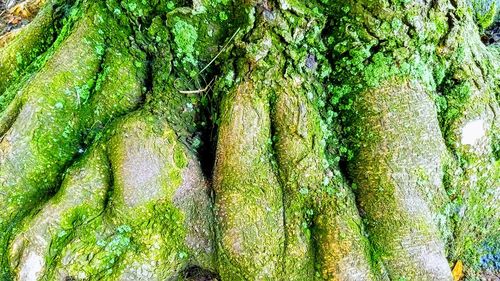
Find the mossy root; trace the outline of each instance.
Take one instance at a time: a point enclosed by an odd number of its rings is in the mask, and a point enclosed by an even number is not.
[[[44,280],[42,278],[67,280],[67,278],[109,280],[164,280],[177,276],[186,268],[196,266],[210,270],[214,270],[214,249],[211,225],[212,215],[206,181],[202,175],[200,165],[176,138],[175,134],[166,122],[144,111],[139,111],[123,118],[115,124],[109,133],[109,137],[93,147],[70,171],[57,195],[50,201],[34,219],[27,221],[26,230],[16,238],[11,251],[11,263],[18,280]]]
[[[271,164],[270,136],[271,124],[268,97],[264,89],[259,89],[252,81],[245,81],[238,85],[223,98],[221,110],[221,122],[219,130],[214,177],[215,203],[217,223],[218,254],[219,260],[219,273],[223,279],[240,280],[247,280],[280,279],[282,272],[283,244],[284,240],[283,225],[282,192],[276,175]]]
[[[406,278],[412,280],[451,280],[451,273],[445,255],[444,246],[434,219],[436,214],[432,206],[436,199],[443,196],[444,190],[442,183],[443,173],[443,160],[446,150],[438,124],[435,106],[425,90],[416,82],[394,80],[376,89],[367,89],[357,97],[354,104],[356,116],[352,123],[357,129],[356,141],[363,144],[350,164],[354,182],[360,187],[357,197],[360,208],[365,212],[370,239],[374,244],[377,254],[385,264],[391,279]]]
[[[301,89],[289,82],[279,86],[277,93],[273,121],[277,140],[275,146],[281,178],[284,185],[285,229],[286,236],[285,251],[285,270],[288,280],[311,280],[315,278],[315,270],[319,271],[322,280],[373,280],[367,248],[367,241],[363,234],[361,219],[357,211],[353,194],[345,184],[338,167],[327,170],[323,167],[325,157],[319,113],[303,92],[295,89]]]
[[[41,54],[52,44],[56,37],[56,31],[55,24],[57,23],[56,18],[55,6],[48,2],[42,9],[34,20],[29,25],[24,28],[13,38],[11,42],[0,48],[0,97],[11,82],[22,74],[24,68],[28,66],[35,58]]]

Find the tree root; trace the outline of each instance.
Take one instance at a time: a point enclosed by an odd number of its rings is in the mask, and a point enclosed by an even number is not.
[[[13,37],[8,34],[0,37],[0,52],[0,75],[3,79],[0,79],[0,96],[13,81],[22,75],[23,69],[48,48],[52,44],[56,37],[56,30],[57,18],[54,5],[45,5],[36,18],[27,26],[23,28]],[[10,39],[4,36],[10,36]]]
[[[187,265],[214,269],[210,206],[207,187],[198,162],[178,143],[172,130],[164,122],[145,112],[137,112],[124,118],[113,127],[108,141],[93,146],[86,155],[71,168],[64,180],[60,190],[27,225],[26,229],[18,236],[12,246],[11,257],[13,268],[18,268],[17,280],[37,280],[42,276],[64,280],[68,278],[85,279],[90,277],[105,280],[164,280],[178,275]]]
[[[360,187],[357,196],[360,207],[366,214],[370,239],[374,244],[391,277],[396,279],[402,277],[413,279],[438,280],[450,280],[451,274],[445,255],[444,244],[440,237],[437,225],[434,219],[435,207],[445,205],[447,197],[442,183],[444,159],[446,151],[440,132],[435,108],[431,100],[420,85],[412,85],[404,81],[395,83],[365,92],[357,98],[354,110],[359,113],[353,123],[359,132],[357,141],[364,144],[351,163],[354,182]]]
[[[222,102],[221,111],[222,121],[220,125],[213,184],[216,195],[215,202],[216,216],[218,220],[218,227],[217,238],[219,242],[219,272],[222,278],[229,278],[235,280],[262,279],[279,279],[282,274],[282,269],[280,264],[283,253],[284,236],[283,231],[283,217],[282,194],[276,173],[271,164],[271,153],[269,141],[271,137],[271,123],[267,93],[249,81],[240,83],[232,92],[227,94]]]

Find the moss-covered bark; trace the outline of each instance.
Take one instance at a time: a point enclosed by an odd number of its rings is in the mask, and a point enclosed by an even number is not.
[[[500,50],[482,43],[479,34],[492,22],[490,14],[477,11],[478,3],[466,1],[403,1],[369,0],[357,1],[233,0],[165,1],[108,0],[96,1],[53,1],[48,1],[34,20],[0,48],[0,252],[1,280],[204,280],[209,277],[224,280],[452,280],[459,273],[455,263],[463,264],[466,279],[480,278],[484,272],[498,273],[499,231],[499,106]]]
[[[491,268],[497,259],[498,254],[491,255],[492,249],[498,248],[500,222],[498,201],[499,191],[498,186],[499,178],[498,151],[500,120],[498,99],[499,93],[498,80],[500,67],[497,50],[482,44],[469,15],[465,14],[461,17],[465,23],[454,28],[455,32],[448,42],[449,50],[441,55],[450,61],[448,72],[443,84],[443,108],[441,114],[441,124],[447,145],[454,155],[453,167],[448,171],[446,181],[453,199],[452,204],[458,211],[453,218],[455,225],[455,238],[451,253],[454,260],[464,259],[470,267],[469,272],[477,271],[482,268]]]
[[[470,256],[482,242],[469,240],[480,237],[494,240],[498,232],[489,227],[498,224],[498,218],[481,222],[476,219],[489,217],[495,208],[491,200],[495,197],[498,168],[494,168],[492,151],[498,129],[496,112],[499,104],[492,90],[498,71],[496,56],[480,42],[476,26],[471,16],[469,2],[397,3],[392,5],[384,1],[377,1],[387,9],[379,9],[362,2],[343,6],[339,9],[346,13],[356,13],[359,17],[345,17],[336,25],[341,31],[332,38],[348,38],[332,45],[338,59],[336,66],[349,69],[347,76],[339,71],[338,108],[345,113],[345,133],[354,152],[350,162],[354,181],[359,187],[357,198],[361,208],[366,212],[367,225],[377,253],[393,278],[399,276],[414,279],[430,279],[450,278],[442,243],[447,242],[446,248],[451,265],[458,260],[466,260],[471,279],[474,265],[480,258]],[[478,157],[482,164],[471,159],[458,142],[472,136],[474,143],[489,152]],[[466,121],[475,115],[489,115],[485,124],[467,132]],[[410,240],[397,241],[406,235],[402,231],[407,223],[412,223]],[[423,242],[435,244],[423,247],[420,254],[408,250]],[[453,251],[469,247],[470,254],[452,255]],[[470,199],[469,204],[463,201],[463,194],[476,194],[471,196],[481,200]],[[462,219],[464,208],[472,208],[467,213],[475,219]],[[490,186],[490,192],[479,191],[480,186]],[[482,167],[480,172],[471,167],[470,162]],[[457,176],[461,174],[468,179],[461,183]],[[440,263],[426,255],[440,256]],[[393,229],[383,223],[387,220],[392,221]],[[362,30],[355,34],[346,27]],[[460,241],[464,238],[469,241],[467,247]],[[398,256],[404,252],[411,253],[408,257]],[[407,197],[412,204],[404,204]],[[403,245],[403,252],[396,250]],[[461,191],[457,191],[456,186],[461,186]],[[477,133],[482,140],[475,139]],[[391,245],[392,236],[396,243]],[[379,234],[382,242],[377,242]]]
[[[269,140],[271,136],[271,125],[269,113],[268,93],[263,89],[254,85],[252,81],[247,81],[237,86],[233,93],[229,93],[222,102],[221,113],[222,121],[220,125],[217,157],[214,180],[214,190],[216,194],[216,213],[218,221],[219,259],[219,271],[222,278],[243,280],[252,279],[279,279],[282,274],[283,243],[284,239],[283,228],[283,219],[282,192],[276,175],[271,163],[271,153]]]
[[[95,74],[99,68],[101,58],[95,51],[96,44],[101,44],[103,39],[97,34],[97,30],[88,27],[92,26],[91,19],[87,17],[82,20],[60,50],[52,58],[41,71],[34,75],[14,98],[6,110],[2,112],[2,134],[0,159],[2,184],[2,213],[0,221],[2,229],[7,229],[13,220],[19,219],[44,198],[56,182],[60,174],[79,149],[79,136],[82,132],[80,124],[82,120],[78,113],[79,107],[77,96],[79,92],[88,96],[90,88],[94,82]],[[2,245],[9,238],[8,233],[2,232]]]
[[[0,82],[0,92],[4,92],[9,85],[17,78],[21,76],[25,68],[51,45],[55,39],[58,22],[59,21],[57,12],[55,10],[55,6],[50,3],[44,7],[37,17],[28,27],[24,28],[13,38],[4,44],[0,56],[0,74],[3,78]]]
[[[444,244],[440,237],[437,226],[434,221],[438,207],[443,204],[446,196],[442,182],[443,174],[443,160],[446,151],[439,129],[435,107],[431,99],[419,84],[413,85],[404,81],[396,81],[361,94],[355,100],[354,109],[359,117],[354,119],[353,123],[360,135],[355,141],[363,144],[352,160],[352,178],[359,187],[357,196],[360,208],[366,213],[367,225],[379,258],[383,260],[390,275],[397,278],[441,280],[450,280],[451,273],[445,257]]]

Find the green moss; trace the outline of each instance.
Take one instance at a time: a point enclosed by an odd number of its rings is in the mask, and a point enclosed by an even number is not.
[[[31,24],[21,30],[19,34],[6,46],[0,49],[0,79],[0,96],[2,96],[3,92],[13,83],[21,77],[25,72],[27,67],[40,55],[47,50],[54,41],[57,35],[60,18],[56,13],[52,5],[46,5]],[[2,110],[2,105],[0,100],[0,113]]]
[[[499,4],[497,1],[487,0],[468,0],[472,5],[474,12],[475,18],[477,23],[482,30],[486,29],[493,24],[498,14],[499,10],[497,6]]]
[[[168,143],[167,160],[159,161],[167,167],[159,179],[168,199],[134,208],[127,202],[121,177],[125,177],[120,165],[128,151],[116,149],[130,134],[110,143],[114,171],[115,189],[107,212],[75,233],[60,230],[55,248],[75,258],[69,262],[62,257],[58,267],[66,267],[77,279],[81,273],[103,279],[118,278],[125,268],[141,258],[155,262],[172,261],[160,275],[164,280],[197,255],[185,247],[185,214],[173,207],[169,200],[183,181],[183,173],[188,163],[188,153],[176,140],[191,144],[195,150],[200,146],[200,138],[189,135],[200,130],[200,124],[221,124],[215,184],[218,194],[220,271],[222,275],[232,279],[284,278],[303,280],[321,276],[328,278],[337,276],[335,265],[347,255],[353,254],[368,273],[367,242],[363,236],[353,197],[337,166],[341,158],[354,162],[359,158],[358,149],[338,139],[339,132],[370,147],[384,139],[370,128],[358,129],[364,125],[352,125],[353,118],[370,114],[358,108],[360,95],[369,92],[374,95],[389,80],[397,78],[432,91],[448,78],[447,67],[436,58],[434,46],[448,30],[447,15],[432,8],[429,12],[405,11],[408,1],[397,1],[387,9],[372,9],[344,1],[324,7],[313,1],[280,1],[280,9],[265,10],[261,20],[243,4],[235,9],[249,14],[248,18],[239,18],[232,7],[229,0],[198,1],[196,11],[185,8],[172,9],[182,4],[173,1],[110,0],[105,2],[113,16],[93,17],[98,26],[82,45],[90,47],[84,53],[98,58],[97,75],[87,75],[77,84],[58,92],[78,97],[78,106],[69,98],[50,95],[47,112],[54,113],[60,130],[48,133],[37,130],[35,147],[47,147],[47,168],[34,176],[45,175],[48,169],[54,178],[68,162],[80,148],[83,136],[88,136],[87,144],[116,116],[132,111],[140,103],[143,92],[150,90],[144,108],[135,117],[146,122],[136,133],[149,140],[152,135],[165,133],[156,148]],[[399,234],[406,235],[411,227],[406,217],[393,230],[384,218],[380,221],[386,224],[381,232],[378,219],[368,219],[376,245],[372,254],[373,267],[378,267],[379,260],[390,260],[393,251],[385,240],[397,241]],[[466,86],[448,85],[446,96],[438,96],[441,111],[453,118],[462,114],[460,107],[470,98]],[[280,95],[298,95],[301,100],[297,110],[285,110],[299,117],[284,121],[275,116]],[[322,43],[327,17],[321,13],[331,9],[343,17],[333,19],[330,51]],[[224,69],[224,77],[218,85],[218,95],[199,92],[219,68]],[[427,14],[431,23],[413,35],[412,19],[404,18],[402,10],[411,14],[415,20],[422,14]],[[396,186],[383,180],[373,191],[393,199]],[[431,181],[425,171],[416,168],[404,173],[414,176],[420,188]],[[153,89],[142,89],[145,68],[152,66]],[[367,216],[396,215],[397,203],[388,200],[385,214],[373,212]],[[121,126],[131,126],[129,116],[110,131],[109,135],[122,134]],[[72,223],[81,224],[77,217],[86,215],[83,208],[67,219]],[[168,119],[174,128],[149,128]],[[204,120],[201,113],[208,105],[214,120]],[[427,222],[417,220],[419,229],[433,233]],[[360,194],[366,191],[366,186],[354,183],[351,188]],[[220,115],[213,114],[220,97],[224,100]],[[55,76],[54,83],[60,88],[68,78]],[[223,44],[235,32],[239,44]],[[324,55],[333,50],[334,70]],[[16,55],[16,63],[25,64],[25,58]],[[155,248],[158,241],[165,244],[167,250]],[[23,195],[8,200],[23,202]],[[250,131],[256,135],[237,138]],[[155,148],[141,155],[154,155]],[[303,118],[303,110],[314,115]],[[146,190],[135,185],[136,193]],[[152,254],[145,259],[139,252]],[[358,174],[370,173],[369,167]],[[55,253],[48,259],[60,259]],[[144,139],[136,139],[138,143],[145,144]],[[244,27],[235,29],[236,22]],[[243,59],[228,59],[235,55]],[[245,253],[237,246],[243,244]],[[80,124],[77,119],[89,120]],[[424,129],[414,135],[425,134]],[[115,18],[124,26],[116,25]]]
[[[232,0],[216,0],[217,3],[220,3],[224,5],[228,5],[231,1]]]
[[[499,227],[497,212],[494,196],[489,190],[493,183],[493,179],[498,177],[498,165],[491,164],[484,160],[473,160],[469,157],[466,164],[474,163],[481,166],[480,170],[477,168],[468,168],[466,173],[460,173],[454,177],[454,181],[459,181],[456,184],[456,196],[454,200],[455,208],[454,218],[456,225],[454,247],[451,256],[453,260],[462,260],[472,276],[476,272],[480,271],[484,264],[481,264],[481,257],[486,256],[494,251],[494,249],[484,249],[485,245],[496,238],[497,234],[495,230]],[[466,194],[462,193],[465,186],[471,191]],[[467,212],[464,213],[465,208],[467,208]],[[469,174],[473,175],[473,180]]]
[[[449,60],[450,65],[440,87],[442,94],[439,98],[440,120],[443,133],[448,147],[454,157],[453,164],[444,179],[451,201],[445,215],[451,218],[454,225],[454,239],[449,242],[449,259],[453,262],[460,260],[464,263],[466,278],[475,279],[481,270],[480,259],[485,253],[482,249],[484,243],[495,236],[494,227],[498,228],[498,218],[495,214],[494,201],[492,194],[487,191],[494,185],[493,179],[497,177],[493,161],[494,157],[494,151],[480,149],[477,145],[463,145],[462,140],[462,128],[468,122],[477,118],[484,120],[488,120],[487,116],[496,110],[496,101],[494,95],[495,63],[477,53],[476,49],[483,44],[479,41],[479,36],[470,37],[469,28],[475,30],[469,21],[467,26],[462,32],[467,33],[467,41],[460,36],[455,43],[453,52],[443,58]],[[495,143],[496,126],[492,121],[490,132],[487,136],[487,143]],[[488,5],[484,7],[490,8],[488,1],[476,1]],[[493,218],[489,222],[487,218]]]
[[[471,96],[471,86],[468,81],[464,81],[461,83],[455,83],[449,87],[446,88],[444,95],[446,99],[446,110],[442,118],[444,122],[452,122],[458,118],[462,114],[465,109],[464,105],[466,104]]]
[[[97,278],[101,280],[115,280],[123,277],[167,279],[177,275],[189,262],[213,267],[203,241],[199,236],[208,235],[206,227],[210,215],[203,205],[208,198],[195,196],[207,195],[202,186],[188,186],[182,193],[183,198],[172,199],[184,180],[182,172],[176,165],[187,166],[187,156],[185,151],[177,141],[173,132],[165,122],[142,111],[131,115],[114,124],[108,138],[100,141],[106,145],[97,145],[91,148],[89,153],[71,169],[61,189],[35,220],[27,222],[29,236],[43,233],[45,241],[51,242],[41,249],[41,255],[46,257],[45,275],[49,279],[62,275],[71,278]],[[144,178],[139,164],[137,171],[124,169],[130,159],[123,156],[138,149],[133,145],[137,145],[149,152],[147,160],[153,159],[158,166],[151,166],[150,169],[161,169],[152,182],[141,182]],[[144,186],[130,195],[130,181],[136,181],[136,185],[147,184],[149,193],[144,194]],[[55,218],[50,224],[50,233],[40,231],[39,227],[46,227],[47,217]],[[195,232],[187,222],[186,218],[201,220],[195,224]],[[89,188],[96,198],[85,198],[89,193],[81,188]],[[131,197],[142,199],[145,194],[148,200],[135,201]],[[187,194],[199,189],[201,195]],[[113,172],[112,182],[108,173]],[[187,243],[196,240],[195,245]],[[175,201],[184,199],[185,203]],[[37,225],[36,221],[45,222]],[[136,138],[132,140],[127,135]]]
[[[222,21],[226,21],[228,19],[228,15],[223,11],[219,12],[219,19]]]
[[[339,160],[335,157],[336,143],[332,128],[335,121],[334,112],[325,108],[326,95],[323,86],[331,71],[330,65],[322,53],[327,51],[321,40],[323,20],[320,9],[308,10],[307,5],[296,1],[283,2],[283,11],[274,11],[269,20],[258,21],[243,42],[238,42],[235,53],[243,52],[244,59],[228,62],[224,73],[230,78],[221,81],[218,91],[224,96],[219,135],[219,149],[225,150],[232,146],[229,134],[225,129],[229,118],[238,120],[226,106],[230,102],[240,105],[234,95],[245,95],[246,91],[253,93],[247,102],[260,106],[262,96],[271,103],[273,135],[253,144],[269,151],[263,156],[253,155],[277,171],[283,191],[284,217],[284,247],[282,255],[284,270],[279,276],[293,280],[304,280],[316,277],[332,278],[342,272],[340,261],[346,259],[360,261],[356,265],[344,270],[365,276],[371,276],[371,270],[358,225],[344,226],[341,218],[344,214],[351,219],[350,215],[355,209],[353,200],[346,204],[340,197],[338,201],[321,197],[336,193],[336,181],[342,182],[342,178],[323,174],[328,167],[334,170]],[[236,187],[243,185],[248,187],[261,176],[260,170],[249,172],[258,175],[250,179],[230,176],[229,171],[234,174],[234,169],[246,169],[226,158],[230,151],[217,159],[216,177],[225,184],[221,187],[215,181],[216,193],[223,193],[216,201],[223,215],[228,214],[218,225],[223,237],[231,237],[223,241],[219,255],[222,265],[221,274],[230,278],[254,279],[259,272],[248,275],[249,264],[231,248],[231,239],[237,239],[238,235],[230,235],[231,231],[226,229],[240,223],[231,223],[239,219],[224,208],[232,208],[233,202],[239,202],[247,191],[239,191]],[[333,146],[327,158],[322,152],[327,142]],[[330,122],[326,125],[319,115],[324,110],[325,119]],[[245,122],[251,122],[250,115],[245,115]],[[230,134],[237,134],[238,129],[232,129]],[[327,213],[321,220],[316,217]],[[258,162],[254,166],[263,166],[262,162]],[[254,212],[249,212],[248,216],[253,218]],[[339,232],[344,232],[345,236],[340,238]],[[242,159],[243,163],[255,161]],[[237,172],[245,176],[248,172]],[[317,3],[310,3],[313,8]],[[261,84],[262,80],[270,83]],[[337,204],[342,205],[336,209]]]
[[[14,80],[10,81],[4,93],[0,93],[0,113],[4,111],[17,94],[35,74],[36,72],[41,70],[59,48],[60,46],[72,32],[74,25],[82,16],[82,8],[80,5],[76,5],[69,8],[64,6],[60,8],[68,8],[68,15],[62,19],[56,18],[56,20],[51,22],[52,24],[56,24],[52,32],[58,32],[56,37],[47,51],[36,57],[31,58],[28,60],[22,58],[21,53],[23,52],[18,53],[19,61],[25,61],[29,63],[22,66],[19,70],[13,72],[16,77]],[[40,28],[36,22],[38,20],[38,16],[30,26],[30,28]],[[50,16],[50,14],[46,15],[43,11],[51,9],[46,8],[41,11],[39,17]],[[23,46],[30,46],[28,42],[22,42]],[[19,40],[23,41],[21,35]],[[9,78],[9,75],[4,76]],[[3,83],[1,79],[0,84]],[[17,44],[11,44],[14,46]],[[36,47],[34,50],[38,50]],[[4,81],[9,81],[8,79]]]
[[[172,184],[172,185],[176,186],[180,186],[182,183],[182,176],[180,171],[175,169],[172,169],[169,173],[169,180]]]
[[[188,161],[187,163],[187,158],[185,154],[184,150],[181,146],[177,145],[176,145],[174,149],[174,162],[177,167],[181,169],[187,167]]]
[[[1,194],[12,199],[2,201],[7,210],[1,217],[1,228],[15,230],[15,224],[25,213],[18,210],[32,210],[35,202],[43,202],[46,194],[56,188],[62,170],[80,152],[84,152],[83,139],[90,129],[87,125],[92,126],[98,123],[103,124],[115,116],[127,110],[125,103],[129,102],[137,104],[140,100],[127,101],[117,96],[125,92],[130,95],[136,90],[141,94],[142,86],[135,89],[129,89],[140,84],[141,74],[132,78],[124,76],[120,86],[127,88],[123,91],[116,91],[120,88],[96,78],[101,67],[105,48],[104,37],[100,27],[105,23],[108,27],[113,25],[112,21],[105,21],[106,12],[99,4],[81,7],[71,17],[50,51],[36,61],[41,71],[26,77],[25,83],[13,102],[19,105],[18,112],[33,110],[36,117],[24,119],[21,115],[13,122],[10,133],[24,135],[6,147],[5,156],[17,154],[19,150],[23,150],[23,157],[15,159],[19,165],[13,165],[9,162],[2,162],[0,177],[5,178],[21,175],[16,181],[2,182],[1,190],[9,190],[8,194]],[[113,94],[105,97],[110,99],[118,98],[118,102],[110,100],[110,105],[115,107],[103,114],[93,112],[98,109],[92,99],[96,91],[109,90],[111,85]],[[82,11],[85,16],[81,17],[78,11]],[[66,235],[62,235],[61,239],[65,240]],[[78,18],[78,24],[72,25]],[[39,126],[45,127],[42,131]],[[130,71],[128,75],[136,71]],[[84,124],[87,120],[90,124]]]
[[[103,59],[101,72],[98,75],[91,95],[85,96],[77,92],[82,110],[82,116],[85,116],[83,125],[87,130],[85,139],[86,143],[91,143],[98,134],[104,129],[103,127],[115,118],[132,111],[142,102],[144,94],[145,65],[136,66],[137,58],[129,53],[129,51],[118,47],[110,46]]]
[[[172,32],[176,46],[176,56],[180,57],[184,57],[184,62],[188,62],[196,66],[196,62],[194,58],[196,54],[195,44],[198,38],[197,29],[193,26],[186,22],[178,19],[174,25]]]
[[[84,226],[70,244],[64,249],[63,256],[57,267],[66,275],[79,278],[86,277],[98,278],[102,280],[115,280],[121,276],[132,276],[139,278],[150,277],[154,276],[161,279],[169,278],[182,268],[187,260],[189,250],[184,244],[185,236],[183,215],[177,210],[165,204],[157,204],[148,206],[151,211],[137,215],[131,220],[108,222],[98,219],[93,223]],[[93,258],[88,260],[89,255]]]
[[[202,114],[204,110],[202,106],[208,102],[208,96],[203,91],[198,94],[183,94],[179,92],[191,91],[195,93],[206,86],[208,77],[212,75],[212,66],[216,66],[210,61],[218,54],[219,49],[212,46],[222,46],[233,28],[233,23],[228,22],[226,28],[221,28],[221,22],[217,19],[222,10],[218,2],[207,3],[197,3],[204,6],[204,11],[199,11],[197,5],[194,10],[186,8],[178,8],[171,12],[166,23],[157,17],[148,32],[157,46],[152,52],[155,60],[153,67],[154,78],[153,96],[147,106],[157,113],[165,116],[173,126],[177,134],[184,142],[193,144],[197,141],[194,134],[202,126],[210,124]],[[229,16],[232,8],[229,4],[223,11]],[[175,55],[171,57],[170,48]],[[212,20],[213,16],[218,20]],[[193,150],[199,148],[193,146]],[[170,36],[171,40],[167,40]],[[203,73],[199,72],[203,69]]]

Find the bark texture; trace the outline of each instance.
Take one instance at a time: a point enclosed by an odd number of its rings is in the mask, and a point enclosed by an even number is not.
[[[484,45],[485,30],[495,30],[496,1],[439,0],[435,1],[341,0],[302,1],[288,0],[219,0],[169,1],[105,0],[93,1],[50,0],[21,2],[30,11],[39,11],[30,23],[0,37],[0,280],[461,280],[479,280],[500,274],[500,107],[500,50],[496,44]]]

